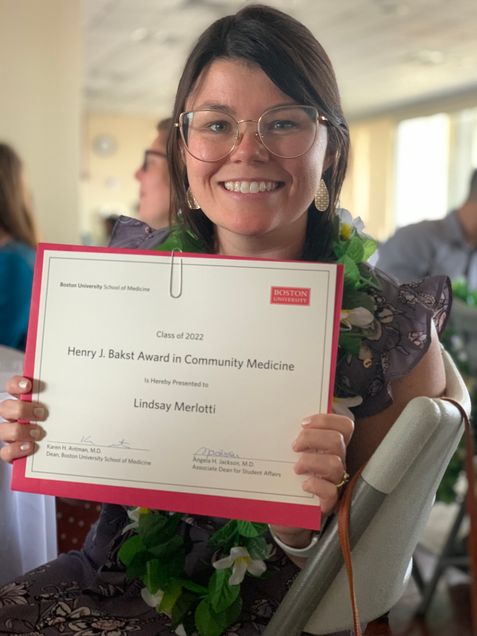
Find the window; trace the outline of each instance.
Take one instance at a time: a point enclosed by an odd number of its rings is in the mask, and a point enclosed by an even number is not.
[[[426,219],[442,218],[447,212],[448,204],[449,122],[449,116],[444,113],[432,116],[403,120],[398,126],[397,132],[395,198],[395,226],[400,227]]]

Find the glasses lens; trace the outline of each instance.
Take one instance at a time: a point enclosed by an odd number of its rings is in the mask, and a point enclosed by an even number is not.
[[[167,159],[167,155],[163,152],[149,149],[144,152],[144,157],[142,167],[141,169],[146,172],[150,167],[159,162],[159,160]]]
[[[143,162],[141,168],[142,171],[147,171],[148,165],[148,153],[146,150],[144,153]]]
[[[237,137],[237,123],[232,117],[222,112],[211,110],[198,110],[182,113],[180,121],[181,136],[191,155],[202,161],[216,161],[226,156],[231,152]]]
[[[259,121],[258,132],[265,147],[272,153],[279,157],[288,158],[298,157],[304,154],[310,149],[316,138],[318,112],[313,106],[286,106],[272,109],[264,113]]]

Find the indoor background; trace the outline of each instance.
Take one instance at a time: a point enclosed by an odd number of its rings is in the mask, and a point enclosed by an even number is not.
[[[77,243],[101,243],[102,218],[110,214],[135,214],[138,190],[133,175],[145,149],[155,135],[155,123],[171,111],[177,78],[195,37],[213,20],[246,4],[237,0],[13,0],[0,0],[0,138],[14,145],[24,159],[42,240],[50,242]],[[477,2],[472,0],[361,0],[276,0],[267,3],[285,10],[307,24],[322,43],[334,63],[352,136],[352,158],[340,203],[365,221],[368,232],[382,241],[397,227],[420,219],[441,217],[464,198],[471,169],[477,167],[477,48],[476,44]]]

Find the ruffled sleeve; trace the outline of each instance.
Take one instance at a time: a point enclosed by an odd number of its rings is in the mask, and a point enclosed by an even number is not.
[[[370,294],[375,302],[375,320],[372,330],[364,341],[357,356],[348,354],[338,361],[335,394],[341,397],[360,395],[364,401],[352,410],[357,418],[361,418],[373,415],[383,410],[392,403],[392,393],[390,387],[392,381],[405,375],[417,365],[429,348],[431,337],[431,321],[434,321],[438,334],[442,334],[449,315],[452,296],[450,281],[447,276],[434,276],[412,283],[400,284],[380,270],[374,269],[373,273],[377,284]]]

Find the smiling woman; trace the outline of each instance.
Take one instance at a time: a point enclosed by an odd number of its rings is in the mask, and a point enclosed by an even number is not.
[[[168,141],[174,228],[155,231],[139,221],[121,218],[114,231],[111,244],[120,247],[215,253],[228,256],[341,262],[345,267],[344,302],[335,393],[337,400],[334,413],[304,414],[297,437],[289,441],[297,459],[291,470],[302,477],[303,492],[319,497],[322,515],[333,515],[341,489],[374,449],[408,401],[416,395],[442,395],[446,385],[433,317],[441,330],[448,310],[447,280],[441,277],[402,287],[364,263],[375,245],[337,204],[347,164],[349,140],[333,69],[325,51],[305,26],[278,10],[257,5],[216,21],[202,34],[187,61],[179,85],[173,114],[174,130]],[[254,636],[261,634],[290,583],[317,542],[310,530],[288,526],[268,527],[239,520],[230,521],[144,509],[126,510],[118,506],[105,505],[99,522],[81,552],[68,554],[14,583],[22,602],[0,610],[0,631],[15,634],[35,631],[50,636],[72,632],[125,634],[136,630],[147,636],[181,634]],[[31,444],[25,448],[26,426],[17,427],[17,419],[30,420],[39,404],[7,399],[0,409],[11,422],[0,429],[0,438],[8,442],[0,456],[9,460],[35,451]],[[279,360],[226,357],[222,358],[190,358],[190,364],[247,364],[267,375],[272,368],[286,379],[292,365]],[[29,390],[30,382],[16,377],[10,380],[9,390],[17,396]],[[236,401],[238,411],[247,397],[230,385],[230,400]],[[178,406],[193,413],[205,405],[177,401]],[[257,439],[257,453],[266,446],[268,440]],[[222,469],[235,459],[217,458]],[[285,303],[278,290],[274,301]]]

